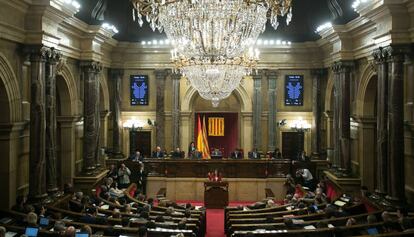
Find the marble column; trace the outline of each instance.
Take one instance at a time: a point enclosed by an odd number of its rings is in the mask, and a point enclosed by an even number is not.
[[[57,126],[56,115],[56,74],[57,64],[61,58],[61,54],[58,50],[51,48],[48,55],[46,65],[46,177],[47,193],[53,193],[58,191],[57,176],[57,172],[56,135]]]
[[[165,129],[164,116],[165,104],[164,100],[165,96],[164,97],[165,87],[165,81],[167,74],[167,70],[155,70],[156,82],[157,87],[156,90],[156,146],[160,146],[162,150],[163,149],[165,148],[165,143],[164,145],[165,139],[164,140]]]
[[[176,147],[180,147],[180,84],[181,75],[179,74],[173,74],[171,75],[172,79],[172,110],[172,141],[173,145],[172,148],[175,149]],[[184,150],[185,146],[181,146]]]
[[[407,69],[406,78],[408,78],[406,86],[407,86],[406,93],[406,113],[405,120],[409,121],[414,122],[414,54],[409,54],[406,58],[405,64]]]
[[[112,80],[113,90],[112,109],[112,127],[113,135],[112,137],[113,141],[112,152],[114,157],[122,157],[121,150],[121,131],[122,127],[121,114],[121,82],[123,77],[124,71],[123,69],[110,69],[110,76]]]
[[[353,61],[340,61],[334,63],[333,68],[335,75],[335,80],[334,84],[335,90],[335,108],[334,115],[335,125],[334,125],[337,129],[335,135],[335,145],[337,160],[338,164],[340,168],[347,172],[351,171],[350,143],[350,91],[351,71],[354,65]]]
[[[41,46],[33,46],[28,49],[30,54],[30,62],[31,92],[30,115],[30,150],[29,173],[29,198],[34,199],[41,199],[47,196],[46,187],[46,109],[46,62],[47,56],[50,50],[51,49]]]
[[[400,46],[391,46],[384,48],[388,56],[388,131],[389,129],[388,138],[389,169],[388,186],[388,199],[400,203],[405,203],[405,185],[404,158],[405,160],[404,151],[404,60],[409,51],[409,46],[402,45]]]
[[[83,76],[84,84],[84,122],[83,153],[83,171],[87,174],[91,173],[95,169],[97,165],[96,163],[99,153],[97,152],[99,147],[99,122],[100,118],[99,103],[99,83],[98,74],[101,72],[102,68],[101,64],[99,62],[89,61],[83,61],[81,64]]]
[[[261,142],[262,134],[261,120],[262,112],[262,95],[261,91],[262,89],[262,71],[259,71],[258,73],[252,76],[254,85],[253,100],[253,148],[257,148],[258,150],[262,150],[262,140]]]
[[[100,112],[101,106],[101,94],[100,96],[101,91],[100,89],[99,74],[102,70],[102,68],[100,68],[100,70],[95,73],[96,81],[94,84],[95,88],[96,96],[95,113],[96,111],[94,118],[95,118],[95,122],[97,134],[97,138],[95,140],[95,164],[96,168],[102,167],[102,163],[100,158],[101,146],[101,140],[103,139],[101,135],[101,129],[102,125],[101,120],[101,110]],[[109,111],[104,111],[105,114]]]
[[[268,86],[268,151],[274,151],[276,147],[277,142],[276,139],[276,111],[277,113],[276,105],[277,101],[276,100],[276,94],[278,71],[274,70],[270,70],[267,72]]]
[[[334,95],[333,108],[334,109],[332,118],[333,118],[332,134],[333,140],[333,156],[332,165],[336,167],[340,167],[340,149],[339,128],[339,121],[340,93],[340,81],[339,77],[340,77],[339,71],[333,68],[334,75],[333,76],[334,83],[333,92]]]
[[[312,102],[313,119],[312,124],[312,132],[313,136],[312,143],[312,148],[313,156],[319,157],[321,146],[321,120],[322,112],[321,89],[321,81],[327,74],[325,69],[316,69],[311,71],[313,87]]]
[[[388,190],[388,174],[387,170],[388,164],[388,108],[387,104],[388,102],[388,68],[386,51],[381,48],[374,50],[373,55],[377,68],[377,136],[376,147],[377,151],[376,172],[376,179],[375,190],[378,194],[385,195]]]

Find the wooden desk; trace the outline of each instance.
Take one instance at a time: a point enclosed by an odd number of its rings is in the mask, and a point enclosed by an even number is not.
[[[209,182],[204,182],[204,204],[206,208],[221,209],[227,206],[228,206],[228,182],[217,182],[207,181]]]
[[[294,175],[294,172],[299,168],[307,167],[316,178],[316,166],[314,162],[292,162],[291,160],[281,159],[275,159],[271,160],[267,159],[243,159],[239,160],[229,159],[213,159],[209,160],[195,159],[144,159],[145,169],[148,171],[149,177],[185,178],[187,177],[202,178],[206,177],[207,173],[218,169],[223,176],[227,178],[284,178],[289,173]],[[130,168],[132,173],[131,180],[135,180],[133,176],[139,169],[139,163],[127,160],[125,164]]]

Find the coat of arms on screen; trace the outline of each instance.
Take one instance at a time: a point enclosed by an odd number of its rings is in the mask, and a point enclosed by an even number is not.
[[[220,117],[209,117],[208,120],[208,136],[224,136],[224,118]]]

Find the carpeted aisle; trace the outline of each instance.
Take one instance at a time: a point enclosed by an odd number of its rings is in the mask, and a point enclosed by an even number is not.
[[[206,211],[207,225],[207,229],[205,237],[225,237],[224,228],[224,209],[207,209]],[[187,200],[180,200],[182,201],[177,201],[177,203],[190,203],[193,205],[199,206],[203,206],[202,202]],[[231,206],[248,205],[254,203],[252,202],[232,202],[228,205]]]
[[[206,213],[207,219],[207,230],[206,237],[225,237],[224,228],[224,210],[222,209],[207,209]]]

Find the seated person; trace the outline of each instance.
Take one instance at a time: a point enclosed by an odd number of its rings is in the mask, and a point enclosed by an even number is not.
[[[130,159],[132,161],[138,162],[142,162],[144,158],[144,157],[140,152],[138,149],[136,149],[134,154],[130,156],[129,160]]]
[[[181,148],[177,147],[176,150],[171,153],[171,157],[174,158],[184,158],[184,152],[179,149]]]
[[[222,153],[218,148],[214,148],[211,154],[211,156],[220,157],[222,157]]]
[[[260,153],[259,153],[257,148],[253,149],[255,150],[249,152],[248,154],[248,158],[251,159],[259,159],[261,158],[260,155],[261,157]]]
[[[272,157],[270,158],[277,159],[282,159],[283,157],[282,158],[282,154],[279,149],[280,148],[276,148],[272,154]]]
[[[201,159],[202,157],[202,153],[200,151],[196,150],[192,152],[191,156],[189,156],[189,158],[194,159]]]
[[[242,159],[243,157],[242,153],[240,149],[235,149],[231,154],[231,158],[234,159]]]
[[[152,157],[155,158],[164,158],[164,153],[161,149],[160,146],[157,146],[155,151],[152,153]]]

